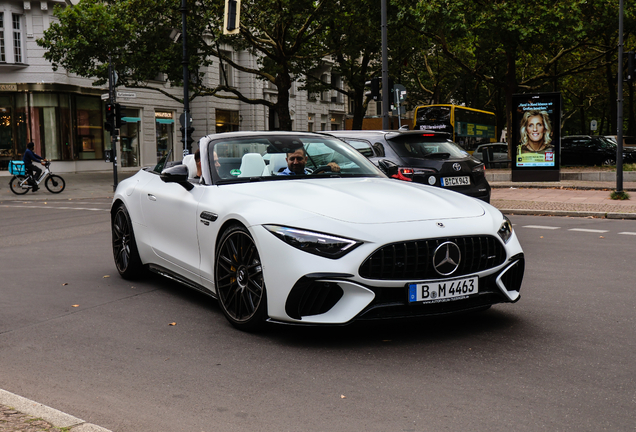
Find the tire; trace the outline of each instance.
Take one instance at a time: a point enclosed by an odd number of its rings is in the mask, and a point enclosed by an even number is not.
[[[247,229],[240,225],[234,225],[224,232],[218,245],[215,266],[215,284],[219,302],[223,313],[231,324],[238,329],[246,331],[253,331],[261,329],[264,325],[267,317],[266,311],[267,307],[266,292],[260,258],[255,244]]]
[[[130,217],[124,205],[120,205],[115,211],[111,222],[113,254],[116,267],[121,276],[125,279],[133,279],[138,276],[143,272],[143,266],[137,248],[131,221]]]
[[[9,184],[11,191],[15,194],[22,195],[27,193],[31,189],[25,182],[23,186],[19,185],[26,180],[26,177],[22,175],[17,175],[12,177]]]
[[[52,193],[61,193],[65,188],[65,182],[63,178],[57,175],[49,175],[45,181],[45,186],[47,190]]]

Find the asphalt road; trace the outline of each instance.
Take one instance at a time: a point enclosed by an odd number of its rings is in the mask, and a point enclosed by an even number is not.
[[[633,430],[636,426],[636,350],[633,337],[636,326],[636,299],[633,279],[636,244],[636,221],[524,216],[511,216],[527,256],[526,276],[519,303],[496,306],[478,315],[333,328],[305,328],[274,326],[262,334],[241,333],[228,325],[215,301],[155,276],[132,284],[119,278],[112,262],[106,199],[71,202],[0,203],[0,387],[117,432],[173,431],[411,431],[472,430],[476,431]]]

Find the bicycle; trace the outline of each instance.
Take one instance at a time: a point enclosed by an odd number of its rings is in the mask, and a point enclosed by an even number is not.
[[[35,182],[37,186],[43,181],[47,190],[52,193],[59,193],[63,191],[65,187],[65,182],[62,177],[51,173],[50,168],[51,162],[48,161],[44,163],[45,169]],[[25,194],[33,188],[32,183],[33,179],[30,174],[23,175],[19,174],[13,176],[10,181],[9,185],[12,192],[19,195]]]

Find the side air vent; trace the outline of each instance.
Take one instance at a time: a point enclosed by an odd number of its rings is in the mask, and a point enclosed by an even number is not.
[[[523,254],[521,254],[510,259],[513,263],[516,259],[517,261],[511,266],[502,274],[500,279],[504,286],[507,291],[520,291],[522,281],[524,273],[525,265],[525,260]]]
[[[287,315],[295,319],[302,319],[302,317],[322,314],[328,312],[343,296],[344,292],[340,286],[335,282],[314,280],[307,278],[301,278],[292,289],[288,297],[285,307]]]

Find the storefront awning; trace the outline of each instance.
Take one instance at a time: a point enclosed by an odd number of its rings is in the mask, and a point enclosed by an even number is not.
[[[140,122],[141,120],[141,118],[137,117],[122,117],[122,120],[129,123],[136,122]]]
[[[168,119],[156,118],[156,123],[165,124],[172,124],[174,123],[174,119]]]

